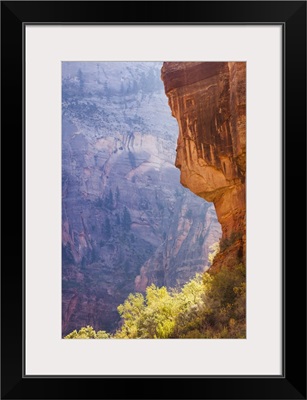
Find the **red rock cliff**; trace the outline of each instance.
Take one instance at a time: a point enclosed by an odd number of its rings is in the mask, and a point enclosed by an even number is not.
[[[246,225],[246,185],[245,181],[246,163],[246,66],[245,62],[164,62],[162,69],[162,77],[172,114],[178,120],[179,130],[176,165],[181,170],[181,183],[193,192],[203,198],[214,203],[219,221],[222,227],[221,251],[215,260],[212,269],[216,270],[222,265],[232,266],[240,262],[245,262]]]

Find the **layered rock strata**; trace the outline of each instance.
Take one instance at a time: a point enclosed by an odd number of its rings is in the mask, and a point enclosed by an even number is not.
[[[162,77],[172,114],[177,120],[179,128],[179,135],[177,143],[176,165],[181,171],[180,179],[183,186],[187,187],[194,193],[206,200],[214,203],[218,219],[222,227],[222,238],[220,244],[221,250],[214,262],[212,270],[217,270],[223,265],[230,267],[245,261],[246,237],[246,183],[245,179],[246,171],[246,62],[164,62],[162,69]]]
[[[132,293],[145,290],[151,284],[170,287],[181,286],[198,272],[202,272],[207,264],[210,245],[219,240],[221,233],[213,205],[204,201],[180,185],[179,172],[174,165],[177,134],[177,123],[171,116],[160,75],[162,63],[86,62],[64,62],[62,66],[62,109],[63,113],[62,130],[62,321],[63,335],[87,325],[92,325],[95,330],[115,331],[121,319],[116,308]]]

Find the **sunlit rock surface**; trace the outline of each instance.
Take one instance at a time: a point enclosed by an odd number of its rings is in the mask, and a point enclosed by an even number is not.
[[[179,128],[179,134],[177,144],[176,166],[180,169],[180,179],[182,184],[196,194],[206,200],[214,203],[218,219],[222,227],[221,251],[214,261],[213,270],[223,265],[232,266],[240,262],[245,262],[246,234],[246,184],[245,180],[246,164],[246,64],[242,62],[164,62],[162,70],[162,77],[172,114],[177,120]]]

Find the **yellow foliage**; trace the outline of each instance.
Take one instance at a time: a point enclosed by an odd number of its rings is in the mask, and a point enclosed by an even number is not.
[[[154,285],[147,287],[145,296],[140,293],[130,294],[123,304],[118,307],[118,311],[122,318],[122,327],[112,336],[104,331],[95,332],[91,326],[83,327],[78,331],[74,331],[64,338],[70,339],[79,338],[83,339],[102,338],[152,338],[156,339],[177,338],[244,338],[246,334],[246,281],[244,264],[232,269],[223,268],[216,274],[198,274],[183,286],[182,290],[176,289],[169,290],[165,287],[158,287]]]
[[[110,337],[110,336],[107,332],[103,331],[97,331],[97,332],[89,325],[85,327],[82,327],[79,331],[75,330],[63,338],[66,339],[105,339]]]

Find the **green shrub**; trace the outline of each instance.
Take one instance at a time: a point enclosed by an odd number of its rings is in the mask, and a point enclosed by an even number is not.
[[[152,285],[147,287],[145,296],[140,293],[130,294],[123,304],[118,307],[118,311],[122,318],[122,327],[112,336],[104,331],[96,332],[89,326],[74,331],[65,337],[69,339],[80,338],[90,339],[103,338],[148,338],[155,339],[178,338],[246,338],[246,283],[245,266],[241,264],[234,268],[223,268],[214,274],[206,273],[197,275],[180,289],[169,289]]]
[[[97,331],[97,332],[92,328],[94,327],[87,325],[89,326],[83,327],[79,330],[80,331],[75,330],[63,338],[66,339],[105,339],[110,338],[110,334],[104,331]]]

